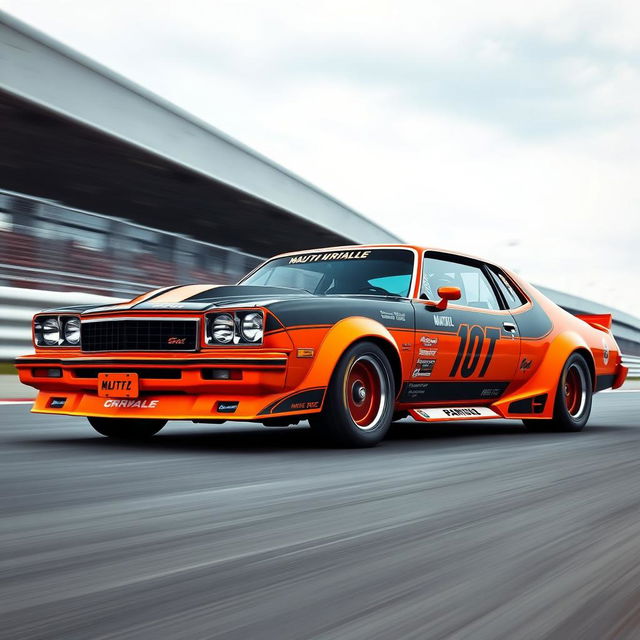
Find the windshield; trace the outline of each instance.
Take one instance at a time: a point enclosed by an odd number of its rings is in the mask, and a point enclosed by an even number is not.
[[[244,285],[276,286],[303,289],[316,295],[348,294],[389,295],[405,297],[409,296],[414,263],[414,253],[407,249],[363,249],[346,251],[302,253],[275,259],[266,263],[239,284]]]

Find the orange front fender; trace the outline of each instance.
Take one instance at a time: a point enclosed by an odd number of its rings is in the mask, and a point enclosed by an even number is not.
[[[300,387],[307,388],[324,387],[328,386],[332,374],[341,356],[350,345],[361,339],[372,338],[383,340],[390,345],[398,357],[398,364],[401,360],[397,344],[389,330],[377,321],[366,317],[354,316],[339,321],[328,331],[319,347],[318,352],[310,369]]]

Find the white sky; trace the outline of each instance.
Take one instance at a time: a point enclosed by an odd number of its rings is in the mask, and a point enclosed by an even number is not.
[[[532,281],[600,301],[640,316],[640,2],[567,0],[403,1],[191,1],[3,0],[2,8],[189,111],[278,162],[409,241],[482,255],[510,267]]]

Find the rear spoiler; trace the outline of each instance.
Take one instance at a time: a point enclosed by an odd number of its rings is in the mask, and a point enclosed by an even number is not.
[[[576,314],[576,316],[594,328],[607,332],[611,331],[612,323],[612,314]]]

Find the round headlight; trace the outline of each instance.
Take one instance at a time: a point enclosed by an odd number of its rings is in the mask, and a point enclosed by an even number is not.
[[[69,344],[76,345],[80,343],[80,318],[71,318],[66,321],[64,328],[64,338]]]
[[[60,341],[60,325],[57,318],[47,318],[42,324],[42,332],[44,343],[47,345],[57,345]]]
[[[234,335],[234,320],[232,315],[227,313],[223,313],[216,316],[215,317],[212,322],[212,336],[214,341],[223,344],[227,344],[232,342]]]
[[[39,346],[43,344],[43,330],[42,323],[40,319],[36,318],[34,321],[34,330],[35,344]]]
[[[250,342],[259,342],[263,336],[263,318],[262,313],[252,312],[245,315],[242,321],[241,328],[242,335],[244,339]]]

